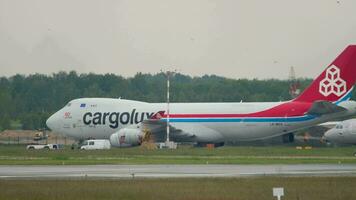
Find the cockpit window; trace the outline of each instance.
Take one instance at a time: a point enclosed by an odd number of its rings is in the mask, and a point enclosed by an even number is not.
[[[71,105],[71,103],[69,103],[65,106],[70,107]]]
[[[337,126],[336,124],[336,129],[343,129],[343,125],[339,124]]]

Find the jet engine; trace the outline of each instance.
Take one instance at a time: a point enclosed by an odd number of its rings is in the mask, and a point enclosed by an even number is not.
[[[124,129],[121,129],[117,132],[112,134],[110,137],[110,142],[113,147],[126,147],[137,146],[141,144],[142,142],[142,135],[143,135],[140,129],[126,128],[122,128]]]

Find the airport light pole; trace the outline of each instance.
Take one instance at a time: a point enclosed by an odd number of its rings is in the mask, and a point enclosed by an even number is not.
[[[170,73],[171,72],[167,71],[167,124],[166,129],[167,133],[167,137],[166,140],[168,144],[170,140],[169,136],[170,138],[169,118],[170,120],[169,111],[170,95]]]
[[[169,144],[170,140],[170,130],[169,126],[170,120],[170,78],[177,72],[173,71],[167,71],[163,73],[166,75],[167,81],[167,94],[166,98],[167,102],[167,106],[166,110],[167,114],[167,119],[166,117],[167,121],[166,132],[167,134],[166,139],[166,143]]]

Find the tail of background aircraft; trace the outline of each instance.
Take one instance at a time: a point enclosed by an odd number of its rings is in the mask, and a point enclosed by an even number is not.
[[[319,100],[334,102],[338,103],[349,99],[356,80],[356,45],[350,45],[330,64],[322,74],[317,77],[307,89],[305,89],[303,93],[297,97],[294,101],[313,102]]]

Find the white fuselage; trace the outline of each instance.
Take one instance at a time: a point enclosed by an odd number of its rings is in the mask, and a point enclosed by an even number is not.
[[[148,103],[136,101],[118,99],[98,98],[84,98],[74,100],[50,117],[47,122],[48,126],[56,132],[75,138],[82,138],[109,139],[110,135],[123,128],[130,127],[137,125],[142,121],[149,118],[159,111],[166,111],[166,103]],[[184,129],[187,126],[197,125],[198,128],[192,130],[193,134],[197,136],[196,141],[206,142],[212,140],[217,142],[224,141],[241,141],[261,139],[271,137],[288,133],[341,117],[344,117],[355,114],[354,110],[344,114],[334,114],[318,117],[305,115],[292,117],[239,117],[231,118],[227,117],[211,118],[207,117],[203,118],[170,118],[170,122],[172,126]],[[170,114],[212,114],[243,114],[254,113],[278,106],[285,102],[276,102],[272,103],[170,103]],[[203,129],[205,128],[216,131],[217,135],[211,136]]]

